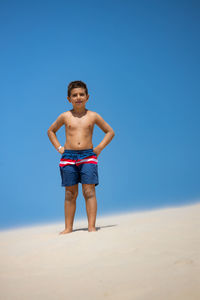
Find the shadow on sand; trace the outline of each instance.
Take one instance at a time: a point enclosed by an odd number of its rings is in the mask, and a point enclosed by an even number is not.
[[[118,226],[117,224],[113,224],[113,225],[100,226],[96,226],[96,230],[98,231],[104,228],[106,228]],[[86,228],[81,228],[75,229],[71,232],[82,231],[88,231],[88,228],[84,227]]]

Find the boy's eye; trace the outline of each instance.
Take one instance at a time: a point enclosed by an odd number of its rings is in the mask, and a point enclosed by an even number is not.
[[[80,93],[80,96],[84,96],[85,94],[84,93]],[[77,97],[77,94],[73,94],[72,97]]]

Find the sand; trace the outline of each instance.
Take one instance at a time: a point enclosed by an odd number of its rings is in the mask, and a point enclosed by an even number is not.
[[[0,299],[5,300],[41,299],[56,300],[68,299],[73,300],[94,300],[106,299],[121,300],[158,300],[189,300],[200,300],[200,203],[192,205],[119,215],[101,218],[97,218],[97,232],[87,232],[87,219],[83,221],[75,220],[73,233],[65,235],[58,235],[64,228],[64,222],[29,227],[2,231],[0,233]]]

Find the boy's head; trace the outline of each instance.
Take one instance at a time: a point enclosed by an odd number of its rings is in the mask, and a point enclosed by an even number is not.
[[[73,105],[74,109],[77,109],[84,108],[86,103],[88,100],[89,96],[87,87],[85,83],[81,81],[72,81],[68,86],[68,96],[67,98],[72,105]]]
[[[88,91],[87,87],[85,83],[81,81],[73,81],[69,83],[68,88],[68,97],[72,96],[71,95],[71,93],[72,89],[77,88],[83,88],[85,91],[86,95],[88,95]]]

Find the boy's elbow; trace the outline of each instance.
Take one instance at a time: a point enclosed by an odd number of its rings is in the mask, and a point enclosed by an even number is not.
[[[116,136],[115,135],[115,133],[112,129],[112,137]]]
[[[48,137],[52,131],[53,130],[48,129],[47,132]]]

